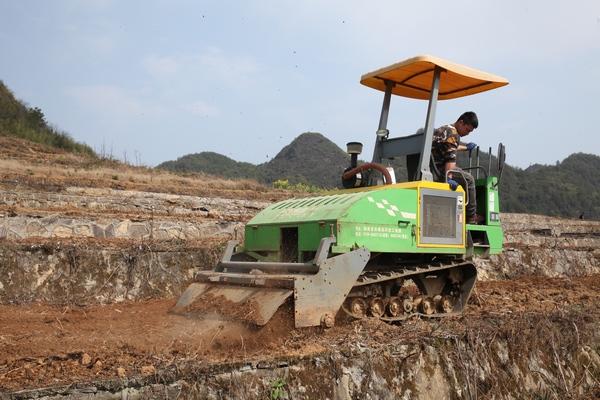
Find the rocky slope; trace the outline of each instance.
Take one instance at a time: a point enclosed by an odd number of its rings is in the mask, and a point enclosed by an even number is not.
[[[85,303],[130,300],[155,296],[176,296],[197,270],[210,268],[214,264],[225,241],[232,238],[242,239],[244,223],[271,202],[260,200],[245,200],[97,188],[67,187],[58,192],[6,189],[0,191],[0,259],[5,267],[0,272],[0,299],[4,302],[41,300],[58,303],[68,299]],[[577,276],[600,273],[600,222],[562,219],[522,214],[502,214],[505,233],[505,250],[503,254],[478,262],[482,279],[506,279],[522,275]]]

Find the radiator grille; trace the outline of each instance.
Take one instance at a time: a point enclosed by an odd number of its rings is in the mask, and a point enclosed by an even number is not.
[[[443,197],[432,195],[423,195],[423,235],[427,237],[454,238],[456,234],[456,198]]]
[[[463,217],[463,196],[461,192],[430,189],[422,189],[420,192],[420,238],[419,242],[423,244],[448,245],[462,245],[464,224]]]

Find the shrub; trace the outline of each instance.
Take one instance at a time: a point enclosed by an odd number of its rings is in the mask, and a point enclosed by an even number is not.
[[[286,179],[279,179],[274,181],[272,185],[274,189],[280,189],[293,191],[298,192],[304,192],[313,193],[325,191],[325,189],[309,184],[300,182],[298,183],[292,184]]]

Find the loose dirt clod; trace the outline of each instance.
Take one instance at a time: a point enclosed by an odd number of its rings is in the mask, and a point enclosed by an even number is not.
[[[86,366],[90,364],[92,360],[91,356],[86,353],[83,353],[81,357],[81,364]]]
[[[152,375],[156,373],[156,370],[154,366],[150,365],[146,365],[141,368],[141,371],[142,375],[147,376]]]

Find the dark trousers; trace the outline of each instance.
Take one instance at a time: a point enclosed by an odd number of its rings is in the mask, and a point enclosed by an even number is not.
[[[468,198],[468,203],[465,209],[467,218],[474,216],[476,213],[477,208],[476,201],[476,193],[475,182],[473,176],[469,173],[457,167],[452,170],[457,172],[452,172],[452,179],[459,183],[463,188],[467,194]]]

